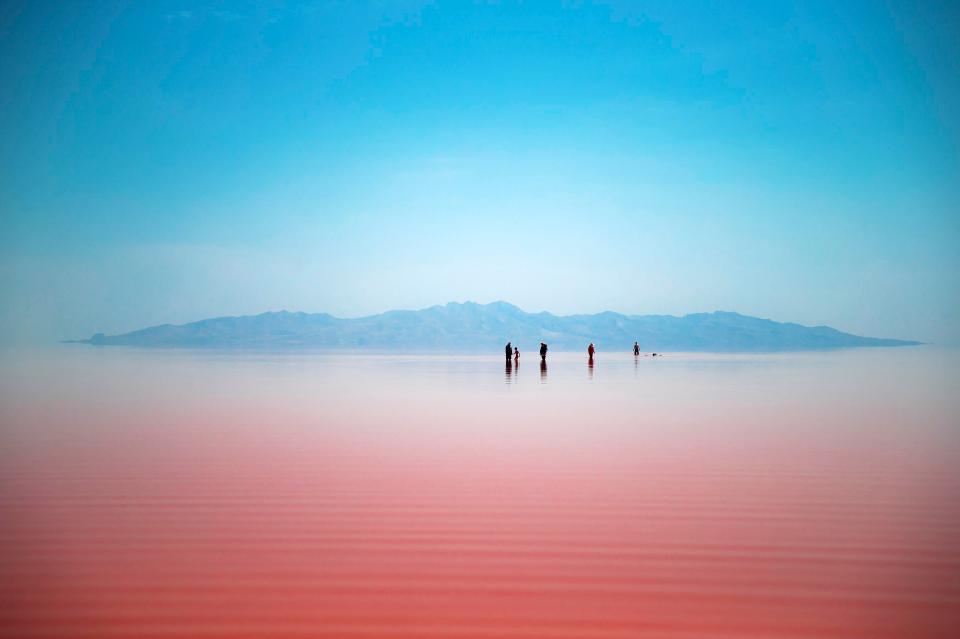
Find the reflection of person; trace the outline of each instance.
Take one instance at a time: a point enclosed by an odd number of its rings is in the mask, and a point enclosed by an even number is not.
[[[540,371],[541,381],[545,381],[547,376],[547,367],[545,359],[545,355],[541,362],[540,367]]]
[[[591,342],[589,345],[587,350],[589,359],[592,361],[594,356],[595,350],[594,344]]]
[[[514,347],[514,359],[517,363],[519,361],[520,353],[518,348]]]
[[[505,356],[508,363],[510,361],[513,350],[511,343],[508,342],[505,347]]]
[[[540,349],[540,353],[541,359],[545,361],[548,349],[547,345],[545,343],[541,342]]]
[[[636,357],[637,356],[639,355],[640,349],[638,343],[639,342],[635,342],[633,348],[633,353]]]

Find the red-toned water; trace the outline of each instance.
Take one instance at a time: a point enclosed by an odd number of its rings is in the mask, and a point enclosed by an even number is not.
[[[631,357],[600,354],[592,371],[580,355],[552,356],[547,372],[532,360],[508,371],[498,358],[215,354],[65,347],[52,353],[8,353],[3,359],[0,413],[0,632],[10,637],[581,637],[588,638],[955,637],[960,627],[960,406],[958,354],[922,349],[873,350],[801,355]]]

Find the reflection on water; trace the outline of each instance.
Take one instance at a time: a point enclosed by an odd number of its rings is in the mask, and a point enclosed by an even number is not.
[[[547,383],[547,364],[545,358],[542,358],[540,364],[540,377],[541,383]]]
[[[605,353],[601,373],[588,384],[581,354],[551,353],[549,385],[535,384],[538,369],[507,365],[501,379],[498,353],[489,358],[189,353],[65,347],[52,353],[10,354],[0,360],[0,563],[4,580],[0,632],[6,636],[91,637],[583,637],[587,638],[952,637],[960,625],[960,453],[956,354],[919,348],[796,355],[635,357]]]

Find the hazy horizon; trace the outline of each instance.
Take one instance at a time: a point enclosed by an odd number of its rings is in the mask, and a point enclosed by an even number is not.
[[[505,300],[496,300],[486,303],[481,303],[470,300],[461,302],[453,301],[417,309],[388,309],[380,313],[350,317],[339,316],[324,312],[312,313],[289,309],[275,309],[247,315],[228,315],[203,318],[175,324],[170,323],[145,325],[134,329],[135,332],[166,326],[183,326],[220,319],[229,319],[283,314],[298,315],[324,315],[340,320],[357,320],[378,318],[391,313],[420,313],[431,310],[449,308],[453,306],[466,307],[471,305],[487,309],[491,307],[505,306],[529,316],[533,315],[546,314],[558,319],[566,319],[579,316],[594,317],[613,313],[628,318],[638,318],[663,317],[682,319],[700,315],[731,315],[744,317],[751,320],[757,319],[785,324],[797,324],[788,320],[773,318],[757,318],[727,310],[718,310],[680,315],[660,314],[625,314],[607,309],[589,313],[564,315],[553,313],[547,309],[534,310],[522,308]],[[81,336],[75,339],[61,340],[66,342],[81,341],[91,336]],[[881,335],[861,336],[863,337],[884,339],[888,337]],[[509,339],[512,334],[509,330],[505,330],[503,339]],[[814,327],[802,325],[806,328],[836,328],[822,325]],[[926,344],[922,341],[907,340],[917,342],[913,345]],[[595,341],[600,335],[592,337]],[[126,333],[118,333],[113,335],[122,335]],[[96,334],[103,334],[101,330]]]

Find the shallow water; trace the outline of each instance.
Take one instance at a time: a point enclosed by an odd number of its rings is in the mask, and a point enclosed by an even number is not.
[[[954,637],[960,617],[960,353],[925,348],[887,349],[784,355],[680,355],[654,358],[599,354],[592,370],[580,354],[551,354],[546,371],[529,355],[509,371],[500,357],[199,353],[66,346],[43,352],[6,351],[0,364],[0,632],[7,636],[236,637]]]

